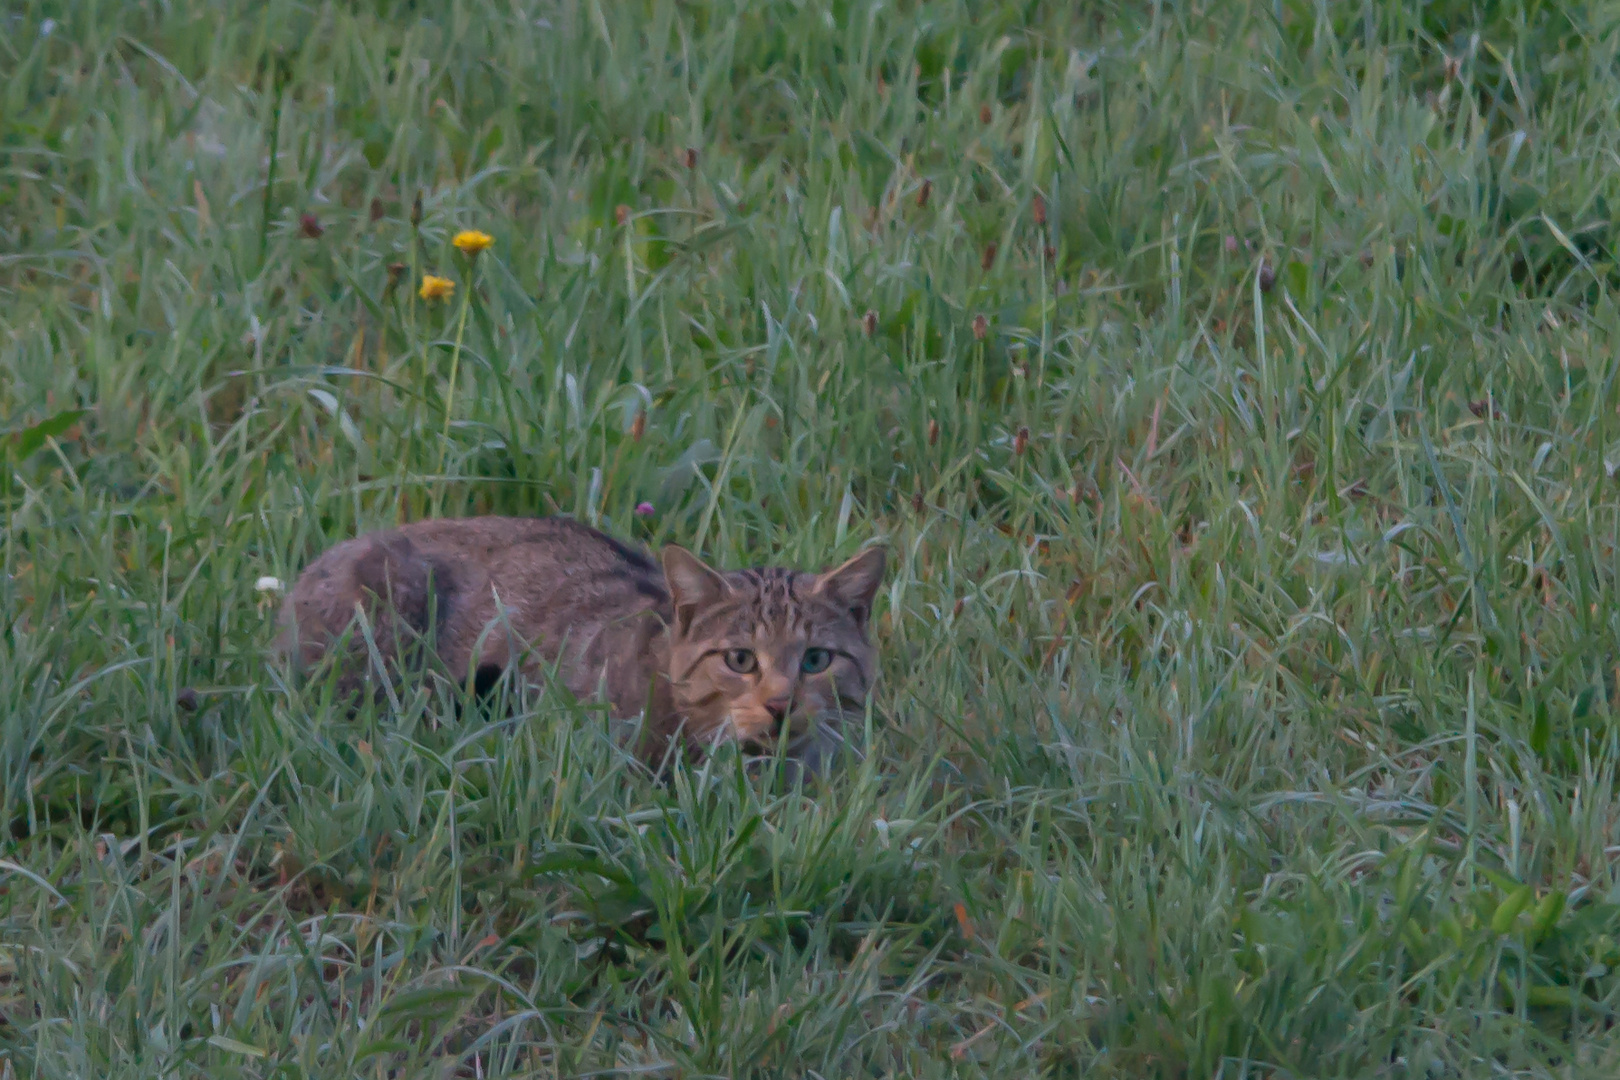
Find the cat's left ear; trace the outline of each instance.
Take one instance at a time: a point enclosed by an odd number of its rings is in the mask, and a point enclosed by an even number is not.
[[[849,610],[857,623],[864,629],[871,612],[876,593],[882,581],[886,564],[886,550],[880,546],[867,549],[839,566],[819,574],[814,587],[815,592],[828,597]]]
[[[677,610],[717,602],[731,591],[724,577],[693,554],[678,545],[670,544],[662,551],[662,562],[674,606]]]

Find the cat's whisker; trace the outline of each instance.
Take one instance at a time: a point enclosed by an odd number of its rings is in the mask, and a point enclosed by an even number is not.
[[[707,733],[705,740],[711,750],[729,741],[733,741],[739,739],[739,732],[733,719],[729,715]]]

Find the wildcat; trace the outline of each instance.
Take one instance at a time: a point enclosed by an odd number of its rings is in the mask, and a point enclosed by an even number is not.
[[[818,771],[841,742],[840,717],[861,713],[875,675],[875,652],[867,637],[869,617],[887,560],[883,548],[869,548],[841,565],[817,574],[773,567],[720,573],[678,545],[664,548],[661,566],[642,551],[569,518],[488,517],[423,521],[338,543],[305,569],[284,603],[280,650],[305,672],[347,639],[346,650],[335,655],[340,693],[370,692],[375,686],[374,664],[361,627],[352,625],[358,608],[391,676],[430,650],[458,680],[471,676],[482,691],[513,663],[529,675],[554,662],[561,680],[577,697],[604,697],[615,719],[645,713],[641,756],[656,765],[679,735],[699,749],[735,739],[747,749],[773,753],[785,726],[789,757],[810,772]]]

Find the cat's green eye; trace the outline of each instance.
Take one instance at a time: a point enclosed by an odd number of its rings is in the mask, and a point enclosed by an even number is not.
[[[747,674],[753,672],[757,666],[757,660],[755,654],[752,650],[741,648],[735,648],[724,651],[724,659],[728,668],[739,674]]]
[[[832,659],[832,653],[825,648],[813,647],[806,650],[801,661],[801,672],[808,674],[814,674],[822,672],[828,668]]]

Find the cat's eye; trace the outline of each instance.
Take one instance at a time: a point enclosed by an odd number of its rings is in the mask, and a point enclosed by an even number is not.
[[[830,665],[832,658],[832,653],[826,648],[812,647],[806,650],[801,661],[801,672],[808,674],[815,674],[826,670]]]
[[[725,649],[724,659],[728,668],[739,674],[747,674],[753,672],[757,666],[757,659],[755,654],[752,650],[743,648]]]

